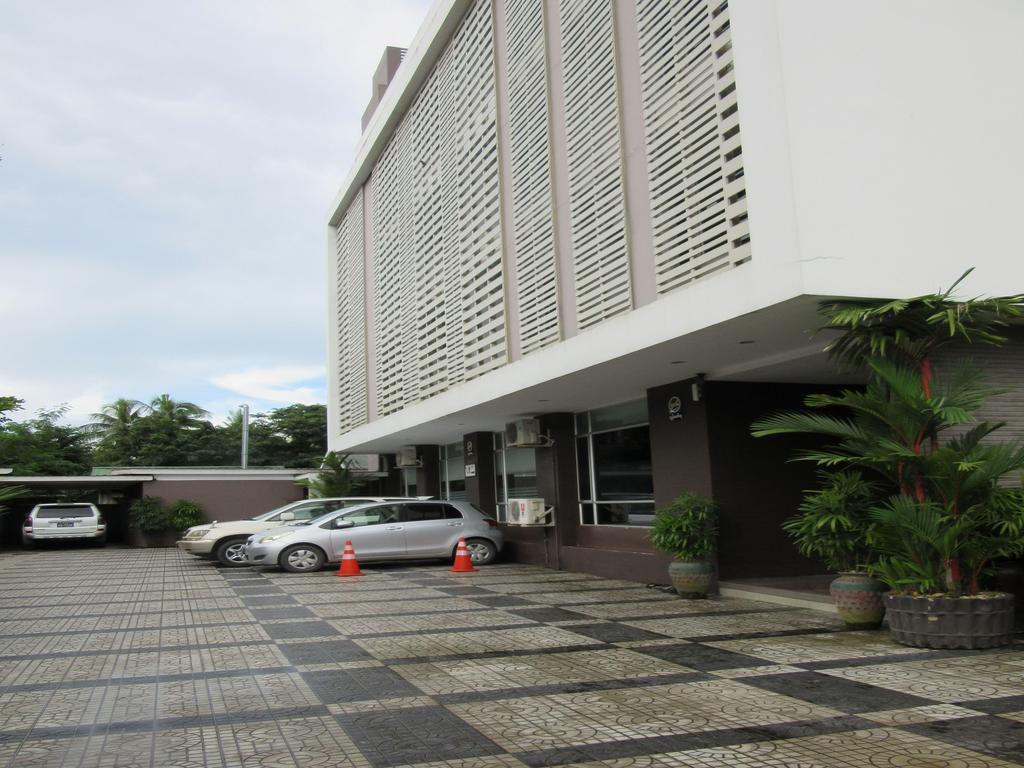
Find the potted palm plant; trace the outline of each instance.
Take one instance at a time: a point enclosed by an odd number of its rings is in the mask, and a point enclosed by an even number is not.
[[[717,516],[714,503],[711,499],[694,492],[686,492],[667,505],[656,510],[649,536],[654,548],[673,556],[674,560],[669,567],[670,580],[679,595],[688,598],[703,598],[707,596],[712,578],[712,567],[708,557],[714,549],[717,531]]]
[[[868,568],[893,589],[885,598],[894,640],[919,648],[983,648],[1007,644],[1012,640],[1013,595],[985,591],[983,579],[992,560],[1024,555],[1024,490],[1003,484],[1005,477],[1024,469],[1024,445],[1015,441],[998,442],[999,424],[978,423],[977,413],[996,390],[983,384],[981,373],[970,362],[938,372],[933,365],[935,353],[952,340],[998,344],[1006,340],[997,333],[1009,318],[1024,317],[1024,295],[956,301],[949,291],[906,300],[842,302],[824,307],[831,329],[842,332],[828,349],[840,363],[867,371],[866,388],[845,390],[838,395],[811,395],[804,402],[812,411],[782,413],[763,418],[752,426],[757,437],[790,432],[825,436],[831,444],[796,456],[831,469],[852,468],[871,475],[879,490],[871,508],[867,542],[875,551]]]
[[[797,514],[783,523],[783,527],[803,555],[821,560],[829,569],[838,574],[830,586],[830,593],[840,616],[849,629],[862,630],[879,628],[886,612],[882,597],[887,585],[868,573],[871,551],[868,542],[871,523],[870,511],[877,493],[877,485],[868,481],[857,471],[846,470],[835,472],[821,471],[821,488],[807,492]]]

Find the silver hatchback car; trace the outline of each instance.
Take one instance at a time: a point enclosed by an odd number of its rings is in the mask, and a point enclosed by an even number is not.
[[[273,529],[248,537],[244,552],[249,565],[279,566],[291,572],[314,572],[328,562],[340,562],[346,540],[352,540],[358,561],[442,558],[453,557],[459,538],[465,538],[473,565],[492,563],[503,544],[502,534],[497,522],[468,502],[454,501],[417,501],[411,502],[370,504],[331,512],[307,523]]]

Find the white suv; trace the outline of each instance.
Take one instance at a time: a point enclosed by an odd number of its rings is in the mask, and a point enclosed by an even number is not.
[[[97,507],[90,503],[44,503],[35,506],[23,524],[22,539],[24,546],[31,547],[36,541],[79,539],[99,545],[106,544],[106,527],[104,519]]]
[[[346,507],[376,502],[399,501],[415,501],[419,499],[404,497],[345,497],[341,498],[319,498],[296,501],[249,519],[237,521],[207,523],[187,529],[176,544],[181,550],[200,557],[215,559],[225,566],[233,567],[247,565],[243,549],[248,536],[281,526],[306,522],[327,513]]]

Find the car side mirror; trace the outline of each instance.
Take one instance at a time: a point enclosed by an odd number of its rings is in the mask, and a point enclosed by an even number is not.
[[[335,518],[333,528],[338,529],[353,527],[354,523],[353,521],[345,518]]]
[[[283,522],[295,520],[295,516],[293,512],[287,511],[289,512],[284,512],[279,515],[279,520]]]

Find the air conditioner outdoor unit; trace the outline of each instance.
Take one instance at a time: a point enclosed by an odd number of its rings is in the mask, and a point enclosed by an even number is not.
[[[551,524],[548,520],[549,515],[553,512],[553,508],[546,507],[543,498],[509,498],[506,507],[506,521],[509,525],[528,526],[541,526]]]
[[[420,463],[418,459],[415,446],[401,446],[398,451],[396,457],[396,468],[412,468],[419,467]]]
[[[505,444],[510,447],[538,447],[551,445],[551,440],[546,436],[541,434],[539,421],[534,418],[523,418],[507,424],[505,431]]]

